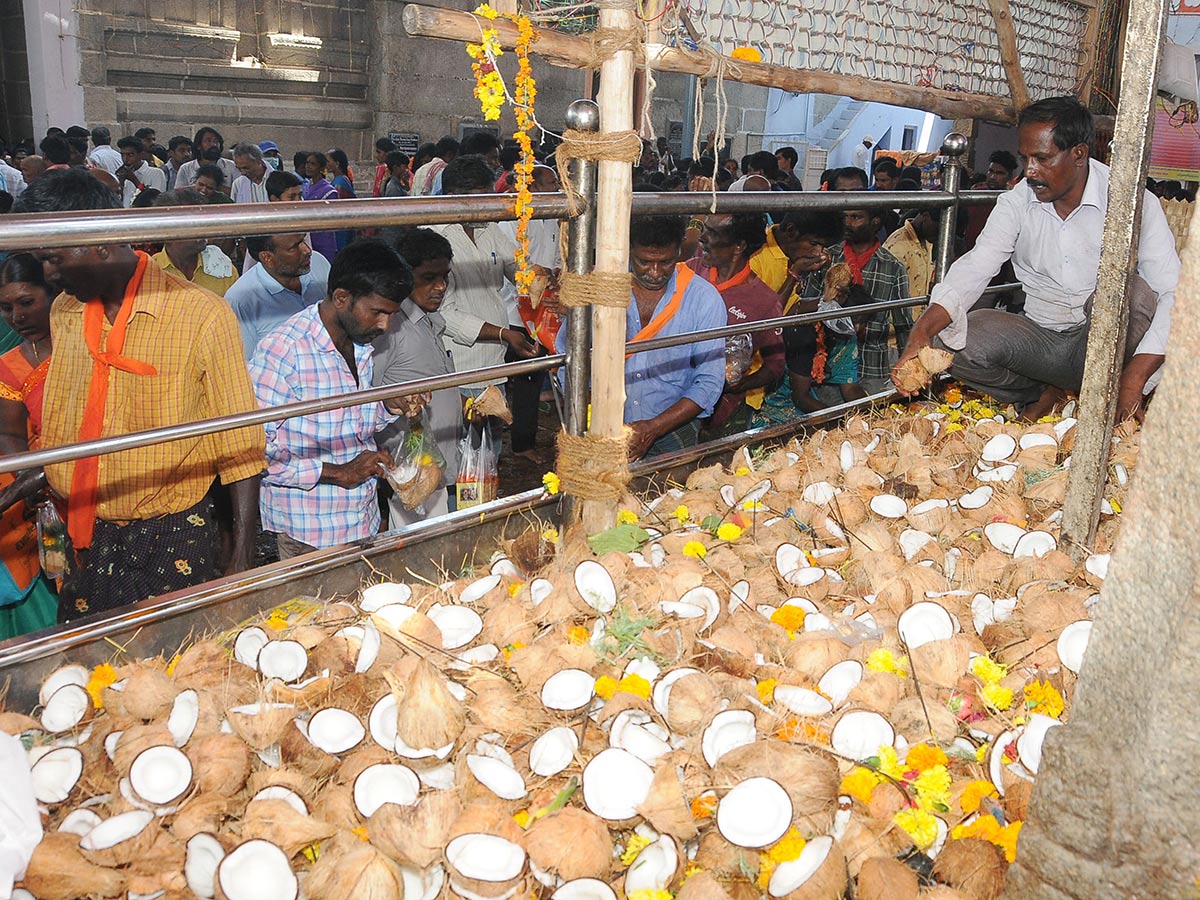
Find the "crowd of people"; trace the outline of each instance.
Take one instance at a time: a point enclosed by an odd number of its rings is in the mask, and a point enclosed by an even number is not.
[[[994,209],[963,216],[954,254],[962,254],[915,325],[908,307],[861,313],[862,305],[929,294],[938,222],[930,211],[882,209],[638,218],[630,226],[628,336],[635,341],[815,311],[835,314],[823,322],[632,353],[626,361],[625,409],[631,459],[660,454],[892,389],[893,368],[930,343],[956,351],[954,376],[1035,417],[1065,391],[1078,389],[1106,195],[1107,167],[1089,158],[1091,119],[1078,103],[1060,98],[1027,108],[1019,130],[1024,178],[1012,153],[991,154],[985,186],[1005,192]],[[0,257],[0,315],[11,330],[0,359],[0,454],[9,454],[483,368],[564,348],[555,286],[562,265],[557,222],[532,222],[528,237],[536,290],[516,292],[517,233],[513,222],[300,233],[46,249]],[[485,393],[507,393],[512,451],[534,456],[543,375],[474,383],[45,467],[0,483],[1,553],[9,581],[0,592],[0,638],[188,587],[253,565],[255,540],[265,530],[283,559],[365,538],[453,509],[460,456],[480,427],[469,412]],[[356,177],[342,151],[297,153],[288,172],[275,142],[239,143],[228,152],[212,127],[159,146],[147,128],[111,147],[107,130],[96,128],[89,151],[77,129],[47,136],[39,147],[50,164],[22,182],[14,210],[22,213],[333,199],[354,196]],[[378,140],[371,196],[480,195],[513,190],[517,153],[488,133],[427,145],[412,159]],[[1162,363],[1178,261],[1160,209],[1147,209],[1122,392],[1122,411],[1137,412]],[[710,156],[676,162],[662,143],[647,146],[635,169],[636,190],[712,189],[749,190],[797,190],[794,152],[755,153],[738,166]],[[919,176],[882,157],[870,167],[829,170],[821,177],[823,191],[920,190]],[[441,459],[439,481],[417,506],[386,486],[415,434]],[[27,504],[56,513],[70,538],[63,577],[54,585],[40,571]],[[999,301],[982,293],[1007,267],[1025,289]],[[533,190],[558,191],[556,170],[538,160]],[[498,419],[486,419],[480,433],[496,435]]]

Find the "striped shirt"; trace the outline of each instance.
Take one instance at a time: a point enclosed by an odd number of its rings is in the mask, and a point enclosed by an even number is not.
[[[144,377],[112,369],[102,436],[119,435],[256,409],[254,396],[241,353],[239,329],[233,312],[216,296],[166,272],[152,260],[148,264],[129,319],[123,355],[155,366],[158,374]],[[103,520],[124,524],[181,512],[200,501],[218,475],[226,485],[258,474],[264,470],[263,437],[259,428],[248,428],[128,450],[100,457],[96,515]],[[77,441],[92,377],[93,363],[83,335],[84,302],[64,292],[54,302],[50,316],[55,345],[46,383],[43,419],[43,449]],[[75,463],[47,466],[47,476],[53,489],[63,497],[69,496]],[[111,328],[106,319],[102,329],[102,347]]]
[[[266,425],[267,470],[260,493],[262,527],[320,549],[370,537],[379,531],[381,520],[374,477],[352,489],[319,483],[324,463],[346,464],[363,452],[376,449],[376,433],[396,419],[379,403],[372,403],[271,423]],[[320,303],[301,310],[260,341],[250,362],[250,375],[260,404],[264,407],[317,399],[369,387],[373,379],[372,346],[354,345],[358,383],[320,318]]]

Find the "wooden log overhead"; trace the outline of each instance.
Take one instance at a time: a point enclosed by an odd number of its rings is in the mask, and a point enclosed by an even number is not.
[[[1004,66],[1013,103],[1018,111],[1028,105],[1030,100],[1018,54],[1015,30],[1008,0],[989,0],[997,34],[1002,62]]]

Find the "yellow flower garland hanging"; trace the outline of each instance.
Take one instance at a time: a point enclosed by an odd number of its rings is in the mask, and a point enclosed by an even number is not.
[[[518,70],[513,83],[513,94],[509,99],[503,78],[496,64],[496,58],[503,54],[496,28],[481,23],[481,43],[466,45],[467,53],[473,59],[472,68],[476,82],[474,92],[486,120],[498,120],[504,103],[511,98],[517,125],[513,135],[522,152],[514,168],[516,176],[514,206],[517,224],[515,261],[517,270],[515,278],[518,294],[528,295],[534,276],[529,260],[529,243],[528,230],[533,212],[532,199],[533,170],[535,166],[532,133],[536,123],[534,111],[537,89],[529,58],[529,50],[536,37],[532,23],[527,17],[518,13],[500,13],[484,2],[474,10],[474,14],[487,20],[506,19],[517,26],[518,36],[514,49],[518,62]]]

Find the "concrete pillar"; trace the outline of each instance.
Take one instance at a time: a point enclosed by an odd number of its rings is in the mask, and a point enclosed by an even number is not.
[[[35,142],[45,135],[47,128],[52,125],[65,128],[73,124],[84,124],[84,94],[79,82],[80,64],[77,17],[72,0],[23,0],[24,19],[32,110],[33,135]]]

